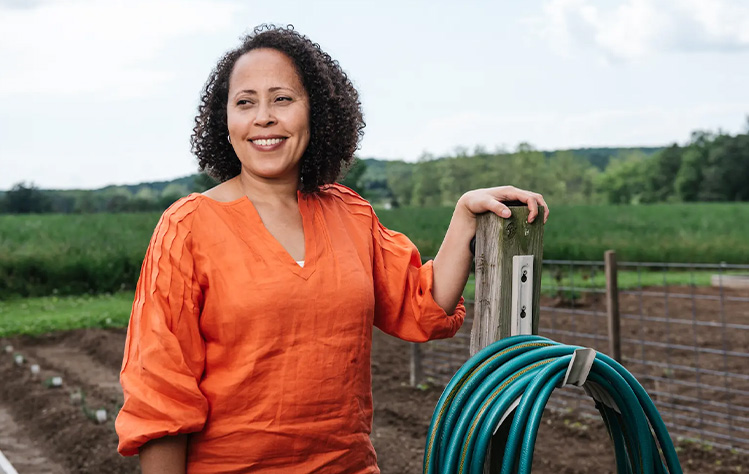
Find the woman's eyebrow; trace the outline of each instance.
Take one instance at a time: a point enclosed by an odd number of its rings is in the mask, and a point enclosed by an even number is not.
[[[281,90],[288,90],[294,92],[296,92],[294,88],[288,87],[275,86],[268,89],[268,92],[275,92]],[[254,95],[258,94],[256,93],[258,92],[252,89],[245,89],[237,92],[234,97],[244,93]]]

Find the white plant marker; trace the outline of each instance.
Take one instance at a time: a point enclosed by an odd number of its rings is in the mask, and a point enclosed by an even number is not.
[[[106,422],[107,418],[107,413],[105,409],[98,409],[95,414],[97,423],[102,423]]]
[[[51,386],[54,387],[58,387],[62,386],[63,381],[62,378],[63,377],[57,376],[51,378]]]
[[[34,375],[38,375],[40,372],[40,367],[38,364],[34,364],[30,366],[30,370],[33,376]]]
[[[16,354],[14,358],[16,364],[18,365],[22,365],[24,361],[24,357],[20,354]]]

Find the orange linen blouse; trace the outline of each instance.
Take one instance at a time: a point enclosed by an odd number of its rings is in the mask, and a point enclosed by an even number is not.
[[[189,432],[187,473],[379,473],[375,453],[369,438],[373,416],[370,365],[372,326],[411,342],[454,336],[465,318],[462,298],[453,316],[448,315],[432,300],[432,263],[421,264],[419,252],[406,236],[383,228],[369,204],[352,190],[336,184],[312,195],[297,195],[305,236],[305,263],[301,268],[269,233],[248,198],[222,203],[196,193],[180,199],[165,211],[155,229],[143,263],[130,319],[121,374],[125,401],[116,421],[120,454],[133,456],[146,441],[169,435]]]

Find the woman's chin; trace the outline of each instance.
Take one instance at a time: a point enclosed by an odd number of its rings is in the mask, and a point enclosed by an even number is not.
[[[285,181],[294,182],[298,181],[299,175],[298,170],[293,170],[273,168],[256,168],[254,169],[249,169],[248,174],[262,180]]]

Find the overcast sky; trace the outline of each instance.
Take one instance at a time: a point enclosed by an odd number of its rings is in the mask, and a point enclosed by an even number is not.
[[[459,146],[514,149],[521,141],[542,149],[600,146],[633,146],[684,143],[694,129],[745,131],[749,104],[749,2],[742,0],[597,0],[464,1],[459,8],[456,1],[188,1],[166,0],[90,1],[0,0],[0,190],[24,180],[43,188],[88,188],[177,178],[197,171],[188,143],[200,91],[217,58],[237,44],[240,36],[259,23],[292,24],[338,60],[360,91],[367,125],[359,157],[414,160],[425,152],[440,156]]]

